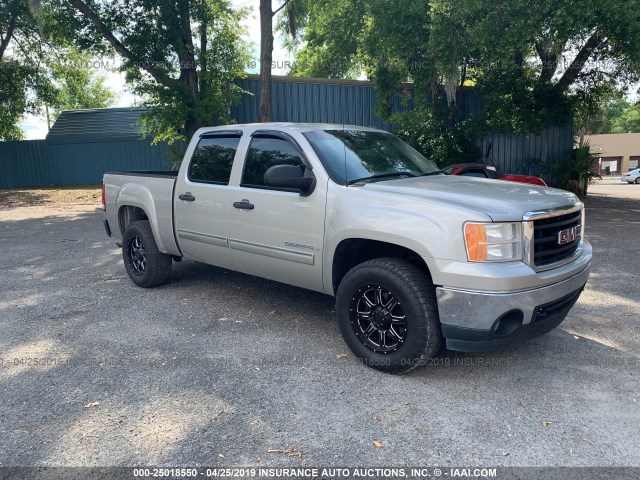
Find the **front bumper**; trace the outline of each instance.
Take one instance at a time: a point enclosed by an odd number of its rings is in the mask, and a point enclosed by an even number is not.
[[[578,299],[588,279],[591,266],[587,265],[582,271],[562,281],[542,287],[518,292],[500,293],[474,291],[442,287],[436,289],[442,331],[448,349],[462,351],[485,351],[510,345],[539,336],[551,330],[560,324]]]

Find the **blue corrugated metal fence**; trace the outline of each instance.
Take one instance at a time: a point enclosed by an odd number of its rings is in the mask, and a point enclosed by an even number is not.
[[[12,142],[0,142],[0,188],[12,188],[38,186],[100,183],[103,173],[110,170],[159,170],[171,168],[165,145],[153,145],[148,141],[134,140],[140,136],[135,121],[144,110],[120,109],[104,109],[72,112],[64,112],[53,127],[47,140]],[[377,102],[375,88],[371,82],[285,77],[273,77],[273,121],[337,123],[370,126],[388,130],[393,128],[375,115]],[[568,157],[573,147],[572,129],[570,125],[548,128],[538,135],[526,136],[507,134],[489,134],[477,141],[488,161],[510,173],[540,173],[531,170],[528,159],[537,159],[546,161]],[[258,120],[259,82],[255,75],[237,82],[246,92],[240,103],[232,108],[231,115],[239,123],[252,123]],[[459,95],[462,117],[467,118],[481,110],[481,99],[471,90],[466,90],[463,99]],[[393,112],[410,110],[412,106],[410,85],[399,88],[391,103]]]
[[[56,185],[69,185],[100,184],[104,171],[117,170],[165,170],[171,168],[163,145],[151,145],[148,141],[102,142],[98,143],[66,144],[51,145],[44,140],[32,140],[34,141],[0,142],[0,188],[13,188]]]
[[[393,127],[374,115],[377,104],[375,87],[372,82],[292,77],[274,78],[273,97],[273,121],[320,122],[369,126],[392,131]],[[570,157],[574,142],[571,124],[552,126],[535,135],[520,135],[505,133],[490,133],[478,139],[477,143],[483,153],[483,159],[506,172],[525,174],[540,174],[540,166],[533,166],[532,158],[543,163]],[[252,123],[258,121],[259,101],[259,80],[255,74],[238,81],[238,85],[250,94],[244,96],[241,102],[230,110],[233,117],[239,123]],[[464,93],[458,91],[457,98],[461,119],[471,118],[482,111],[481,97],[472,89],[466,87]],[[391,102],[393,113],[413,109],[411,85],[398,88]]]
[[[368,126],[392,131],[392,126],[382,121],[375,113],[377,102],[375,88],[371,82],[363,81],[351,81],[328,79],[318,79],[295,77],[274,78],[272,93],[273,110],[272,115],[273,122],[332,123]],[[231,116],[239,123],[253,123],[258,121],[259,103],[259,81],[254,75],[236,82],[247,94],[243,95],[242,101],[231,109]],[[402,101],[402,89],[392,100],[392,110],[396,112],[409,110],[413,107],[409,98],[407,102]]]

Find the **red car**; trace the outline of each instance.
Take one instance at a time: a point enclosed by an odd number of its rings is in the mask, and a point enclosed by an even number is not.
[[[547,186],[543,179],[534,176],[507,174],[498,170],[494,167],[489,165],[476,163],[465,163],[461,164],[450,165],[443,170],[446,174],[478,177],[496,179],[524,183],[542,186]]]

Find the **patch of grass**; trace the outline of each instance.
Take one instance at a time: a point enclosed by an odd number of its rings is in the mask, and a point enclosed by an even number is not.
[[[39,205],[94,205],[99,206],[101,202],[101,186],[97,185],[90,185],[88,186],[71,186],[45,187],[18,189],[0,189],[0,208],[10,208]]]

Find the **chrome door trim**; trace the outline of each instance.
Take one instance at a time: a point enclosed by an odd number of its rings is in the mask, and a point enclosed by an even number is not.
[[[228,238],[223,236],[212,235],[196,232],[185,230],[178,230],[178,234],[179,238],[192,241],[209,244],[215,246],[228,247]]]
[[[229,239],[229,245],[231,249],[255,254],[291,261],[308,265],[314,265],[315,254],[308,252],[302,252],[295,250],[248,242],[236,239]]]

